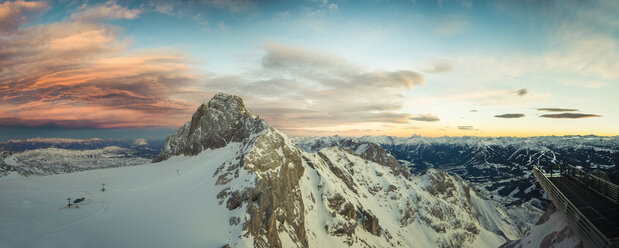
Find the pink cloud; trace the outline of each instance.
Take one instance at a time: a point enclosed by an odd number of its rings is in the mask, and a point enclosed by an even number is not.
[[[127,50],[127,45],[120,37],[121,30],[116,27],[91,21],[97,19],[136,18],[141,12],[119,6],[113,2],[91,7],[83,6],[71,19],[60,22],[26,27],[21,27],[30,12],[45,9],[47,5],[22,1],[3,3],[0,8],[0,19],[4,25],[1,29],[11,39],[0,39],[0,124],[32,126],[51,124],[75,127],[96,127],[107,128],[122,127],[179,126],[194,109],[197,104],[191,97],[175,98],[174,94],[188,87],[197,79],[189,63],[182,55],[168,51],[156,50],[136,52]],[[14,21],[5,24],[4,20]]]
[[[30,16],[35,13],[40,12],[48,8],[48,5],[44,2],[28,2],[21,0],[12,2],[8,1],[0,4],[0,34],[5,34],[13,32],[17,30],[20,24],[27,23]]]

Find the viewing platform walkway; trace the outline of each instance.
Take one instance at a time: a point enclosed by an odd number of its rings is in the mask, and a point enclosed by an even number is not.
[[[580,235],[584,247],[619,247],[619,204],[618,200],[619,186],[611,183],[601,178],[585,172],[577,167],[569,166],[553,166],[554,168],[546,168],[546,173],[536,166],[533,169],[534,175],[549,197],[557,208],[568,221],[569,225]]]

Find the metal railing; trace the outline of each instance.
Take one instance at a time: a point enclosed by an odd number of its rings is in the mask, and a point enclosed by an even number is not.
[[[548,178],[545,174],[541,172],[537,166],[533,166],[533,174],[557,208],[568,221],[570,225],[580,236],[584,247],[610,247],[608,248],[616,247],[607,237],[582,214]]]
[[[555,176],[568,175],[584,184],[584,185],[597,192],[604,196],[615,203],[619,203],[619,186],[609,181],[592,174],[593,173],[588,173],[581,169],[571,165],[553,165],[549,168],[546,169],[552,173],[547,173],[544,175],[553,177]]]
[[[590,188],[606,197],[615,203],[619,203],[619,186],[597,176],[590,173],[587,173],[580,169],[570,165],[566,165],[566,174],[570,175]]]

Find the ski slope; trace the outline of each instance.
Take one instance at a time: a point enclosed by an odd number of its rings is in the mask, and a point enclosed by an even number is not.
[[[233,158],[238,150],[238,144],[230,144],[223,148],[205,151],[194,157],[177,156],[160,163],[129,167],[96,170],[40,177],[23,177],[15,173],[0,179],[0,247],[62,247],[66,248],[77,247],[221,247],[240,234],[242,225],[231,226],[228,222],[230,215],[240,215],[234,211],[245,211],[238,209],[231,211],[218,204],[216,196],[223,186],[215,186],[212,176],[219,165]],[[68,197],[74,198],[85,197],[85,201],[78,204],[79,208],[66,208]],[[100,192],[102,182],[106,184],[106,192]]]

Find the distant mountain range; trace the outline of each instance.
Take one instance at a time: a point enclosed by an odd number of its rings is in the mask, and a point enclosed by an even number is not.
[[[0,150],[12,152],[20,152],[28,150],[47,148],[55,148],[71,150],[80,150],[99,149],[110,146],[115,146],[123,148],[134,148],[138,149],[143,148],[149,148],[147,149],[142,149],[145,153],[140,156],[153,158],[157,154],[158,154],[165,140],[163,139],[137,139],[133,140],[115,139],[102,139],[98,138],[84,139],[54,138],[31,138],[33,139],[13,140],[8,140],[0,141]]]
[[[41,138],[0,141],[0,177],[14,171],[24,175],[49,175],[96,169],[130,166],[147,163],[159,153],[163,144],[164,140],[147,140],[143,139],[129,140],[105,140],[96,138],[90,139]]]

